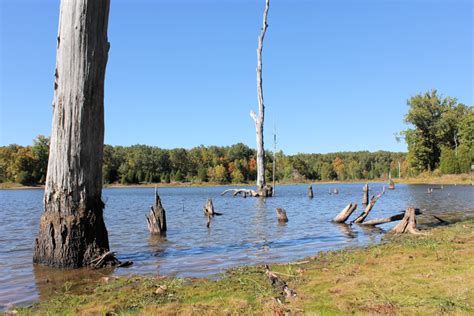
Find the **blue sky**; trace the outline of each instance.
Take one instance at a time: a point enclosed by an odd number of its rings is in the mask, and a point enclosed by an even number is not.
[[[402,119],[407,110],[406,101],[410,96],[433,88],[466,104],[473,105],[473,2],[469,0],[436,1],[414,0],[307,1],[271,0],[263,57],[263,78],[266,109],[266,146],[273,147],[271,139],[274,124],[277,129],[278,147],[286,153],[370,150],[406,151],[405,144],[396,142],[393,133],[406,128]],[[260,30],[264,0],[175,1],[111,0],[109,35],[111,47],[107,69],[105,98],[106,128],[105,142],[114,145],[148,144],[168,148],[181,147],[188,148],[199,145],[228,145],[240,142],[255,146],[255,131],[249,112],[257,109],[256,82],[255,72],[257,39]],[[54,65],[59,7],[59,0],[0,0],[1,68],[1,110],[0,145],[14,143],[28,145],[37,134],[49,135],[51,127]]]

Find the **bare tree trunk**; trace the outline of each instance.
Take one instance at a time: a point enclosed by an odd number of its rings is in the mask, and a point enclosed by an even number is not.
[[[313,190],[311,184],[308,188],[308,197],[312,199],[314,195]]]
[[[278,221],[281,222],[288,222],[288,218],[285,210],[281,208],[276,208],[276,212]]]
[[[410,233],[416,235],[423,235],[425,234],[421,232],[417,229],[416,214],[416,209],[411,207],[406,210],[403,218],[400,223],[395,226],[392,230],[392,232],[399,234],[404,233]]]
[[[372,197],[369,204],[366,207],[363,213],[360,214],[353,222],[353,223],[360,224],[364,222],[364,221],[371,211],[373,207],[377,201],[385,192],[385,187],[383,187],[382,191],[378,194],[376,196],[372,196]]]
[[[58,267],[78,267],[88,265],[96,258],[109,251],[108,235],[103,218],[104,204],[101,199],[104,126],[104,82],[109,46],[107,35],[109,8],[110,0],[61,0],[60,17],[57,44],[57,55],[55,76],[53,112],[53,124],[44,202],[44,212],[41,218],[39,233],[36,239],[33,262]]]
[[[368,183],[366,183],[363,188],[363,193],[364,191],[363,196],[362,204],[365,208],[368,205],[369,201],[369,187]]]
[[[167,226],[166,217],[166,213],[162,205],[157,189],[155,187],[155,201],[154,206],[152,206],[150,210],[149,215],[146,215],[147,222],[149,230],[151,234],[158,234],[162,236],[166,236]]]
[[[263,23],[260,35],[258,40],[257,57],[257,89],[259,109],[258,117],[252,110],[251,116],[254,120],[256,127],[257,156],[257,190],[260,196],[269,196],[266,188],[265,171],[265,162],[264,139],[263,135],[264,121],[264,110],[265,110],[263,93],[262,72],[262,53],[264,37],[268,26],[267,23],[267,18],[269,7],[269,0],[266,0],[266,4],[263,17]]]

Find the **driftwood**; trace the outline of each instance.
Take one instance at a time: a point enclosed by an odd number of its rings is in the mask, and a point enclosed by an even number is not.
[[[288,222],[288,218],[284,209],[280,208],[276,208],[276,212],[277,216],[279,222]]]
[[[401,212],[403,213],[397,214],[387,218],[370,220],[362,223],[362,225],[370,226],[374,226],[382,224],[391,222],[396,221],[402,220],[405,215],[405,212]],[[418,209],[415,209],[415,215],[419,215],[423,213]]]
[[[129,261],[122,262],[117,259],[116,257],[116,253],[111,251],[108,251],[94,259],[90,261],[90,266],[96,269],[98,268],[109,267],[113,266],[116,267],[125,267],[129,266],[133,264],[133,262]]]
[[[167,228],[166,219],[166,214],[157,191],[155,187],[155,204],[150,209],[149,213],[146,217],[148,225],[148,228],[151,234],[158,234],[162,236],[166,235]]]
[[[362,204],[365,208],[368,205],[369,201],[369,185],[370,184],[366,183],[363,188],[363,195]]]
[[[233,196],[235,197],[239,195],[240,195],[245,198],[248,196],[253,197],[268,197],[273,195],[273,190],[272,186],[268,185],[265,185],[263,189],[258,191],[258,192],[254,190],[250,189],[228,189],[222,192],[221,195],[222,196],[229,192],[233,192]]]
[[[311,184],[308,188],[308,197],[312,199],[314,196],[312,187]]]
[[[405,212],[404,216],[399,224],[396,225],[391,231],[397,234],[406,233],[410,233],[416,235],[425,235],[425,234],[419,231],[416,227],[416,212],[415,208],[409,207]]]
[[[280,293],[285,295],[284,296],[288,298],[292,297],[296,297],[296,292],[288,287],[287,283],[276,275],[275,273],[271,271],[268,265],[265,265],[265,274],[267,275],[272,286],[282,292]]]
[[[336,223],[344,223],[357,208],[357,204],[355,203],[349,203],[332,221]]]
[[[385,192],[385,187],[383,187],[382,191],[378,194],[376,196],[372,196],[372,197],[369,204],[366,207],[363,213],[360,214],[352,223],[360,224],[363,223],[366,218],[369,214],[373,207],[377,201]]]

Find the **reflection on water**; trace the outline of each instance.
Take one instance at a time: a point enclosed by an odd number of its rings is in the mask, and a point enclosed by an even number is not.
[[[144,216],[154,200],[154,188],[105,189],[103,195],[106,202],[105,219],[108,230],[111,249],[117,252],[120,260],[134,260],[134,265],[129,268],[112,271],[96,271],[82,270],[66,271],[32,266],[32,249],[42,209],[42,190],[0,190],[0,308],[4,309],[8,303],[18,304],[32,302],[44,297],[67,280],[78,279],[92,282],[108,274],[117,275],[134,273],[154,275],[212,276],[232,266],[291,261],[315,254],[319,251],[366,244],[378,241],[384,230],[329,223],[331,219],[350,202],[361,203],[363,184],[327,185],[313,185],[314,199],[307,199],[307,185],[277,186],[277,197],[265,199],[223,197],[219,195],[226,187],[165,188],[159,189],[163,205],[167,212],[168,231],[166,238],[149,236]],[[474,215],[474,186],[447,186],[428,195],[426,185],[397,185],[396,190],[386,192],[376,204],[369,218],[387,217],[412,206],[424,209],[424,214],[418,217],[418,222],[427,224],[437,221],[430,215],[437,215],[448,221]],[[210,228],[206,228],[207,220],[202,211],[203,206],[209,197],[213,199],[216,211],[225,214],[213,218]],[[284,208],[290,221],[279,226],[275,212],[276,207]],[[383,184],[371,184],[371,192],[380,192]],[[327,193],[336,187],[340,192],[336,195]],[[390,229],[395,223],[381,225],[386,230]],[[352,218],[360,212],[360,207]]]

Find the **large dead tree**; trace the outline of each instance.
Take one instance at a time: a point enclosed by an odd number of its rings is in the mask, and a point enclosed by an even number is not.
[[[255,123],[256,129],[257,157],[257,186],[258,196],[262,196],[264,197],[271,196],[269,191],[270,191],[266,184],[265,175],[265,162],[264,139],[263,133],[264,125],[264,115],[265,109],[263,91],[262,68],[262,54],[264,37],[268,26],[267,22],[267,18],[269,7],[269,0],[266,0],[265,10],[263,16],[263,25],[258,39],[257,58],[257,67],[256,71],[257,75],[257,91],[259,108],[258,109],[258,115],[252,110],[250,114]]]
[[[77,267],[89,265],[109,251],[108,235],[103,218],[104,204],[101,197],[102,187],[102,170],[104,127],[104,81],[109,48],[107,33],[110,0],[61,0],[54,89],[53,122],[46,186],[44,196],[44,211],[40,221],[40,229],[35,242],[33,262],[58,267]]]

